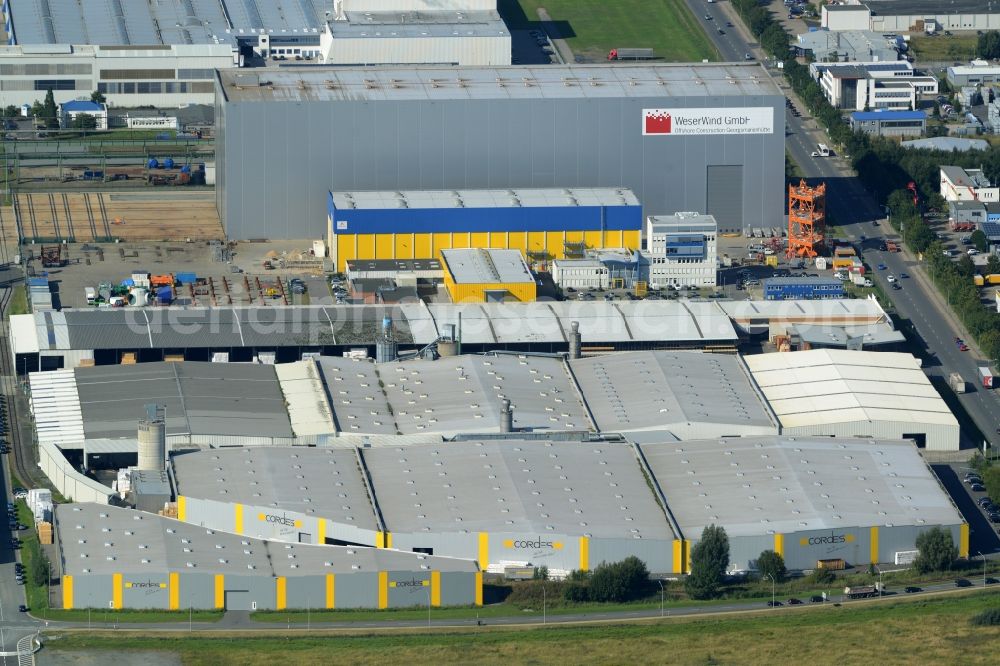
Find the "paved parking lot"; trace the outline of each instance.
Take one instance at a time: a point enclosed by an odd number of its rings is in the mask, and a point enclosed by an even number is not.
[[[953,463],[951,464],[933,464],[932,468],[952,498],[956,505],[970,525],[970,557],[980,552],[989,555],[1000,552],[1000,537],[998,531],[1000,524],[994,524],[989,521],[986,514],[976,503],[982,497],[987,495],[982,492],[972,492],[968,484],[963,483],[963,476],[973,469],[966,463]]]

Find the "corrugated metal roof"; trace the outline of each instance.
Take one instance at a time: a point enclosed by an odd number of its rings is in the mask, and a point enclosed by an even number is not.
[[[146,404],[154,403],[165,406],[167,434],[222,435],[291,438],[293,434],[274,367],[248,364],[198,363],[160,363],[112,366],[84,367],[73,370],[82,411],[84,428],[88,438],[132,438],[136,436],[138,420],[144,416]]]
[[[931,385],[916,359],[911,354],[824,349],[805,351],[745,356],[747,366],[785,428],[855,421],[891,421],[915,424],[930,423],[957,426],[957,421],[947,406]]]
[[[321,0],[186,0],[182,2],[111,0],[8,0],[17,44],[86,44],[106,46],[137,45],[205,44],[234,42],[237,34],[247,35],[266,29],[274,36],[287,35],[318,35],[322,28],[327,4]]]
[[[447,269],[457,284],[488,284],[533,283],[534,279],[520,251],[512,249],[495,249],[470,248],[441,250],[441,255]]]
[[[510,441],[475,441],[361,450],[372,479],[379,507],[389,531],[446,533],[503,532],[532,534],[587,535],[598,538],[669,539],[674,538],[662,511],[649,490],[630,445],[617,443]]]
[[[809,530],[911,525],[922,526],[957,525],[964,521],[911,442],[852,438],[798,437],[746,437],[658,444],[639,444],[666,498],[672,513],[687,538],[696,538],[707,524],[724,526],[730,537],[797,533]]]
[[[331,411],[316,362],[309,360],[283,364],[278,364],[274,366],[281,391],[284,396],[292,430],[296,436],[301,436],[334,433],[336,429],[333,420]]]
[[[61,448],[81,448],[84,440],[84,424],[80,398],[73,370],[56,370],[54,371],[28,373],[28,379],[31,392],[30,404],[38,440],[51,443]]]
[[[728,434],[742,434],[740,427],[756,427],[777,432],[777,427],[737,357],[697,352],[644,351],[569,360],[573,375],[600,430],[608,432],[652,429],[672,431],[681,428],[695,427],[728,429]]]
[[[95,504],[63,504],[55,509],[60,528],[79,534],[100,535],[89,539],[63,538],[58,541],[65,574],[81,576],[123,573],[127,582],[133,576],[162,576],[165,585],[167,573],[192,569],[203,574],[253,575],[261,578],[315,576],[331,573],[349,578],[352,573],[380,571],[413,571],[425,576],[429,570],[447,572],[475,572],[479,569],[474,561],[384,549],[264,541],[256,538],[225,533],[135,510]]]
[[[505,23],[496,11],[469,11],[387,12],[347,11],[344,20],[331,21],[327,24],[334,39],[371,38],[433,38],[492,36],[510,36]]]
[[[638,98],[717,97],[742,98],[781,94],[780,89],[758,63],[684,64],[613,65],[555,65],[492,67],[460,67],[419,66],[404,68],[378,68],[317,67],[261,71],[227,70],[219,72],[226,101],[353,101],[479,99],[537,99]]]
[[[400,209],[481,208],[515,208],[577,206],[641,206],[634,193],[629,188],[521,188],[494,190],[428,190],[331,192],[334,204],[338,209]]]
[[[240,449],[218,449],[173,455],[172,463],[180,495],[260,507],[268,507],[311,515],[363,529],[378,530],[377,524],[354,450],[349,448],[253,447]]]
[[[390,314],[398,343],[423,345],[434,342],[447,324],[457,324],[461,312],[463,342],[479,344],[546,342],[564,344],[573,321],[578,321],[584,342],[668,341],[672,342],[733,341],[739,336],[719,303],[680,301],[572,301],[492,304],[402,304],[394,306],[309,306],[175,309],[171,308],[68,310],[27,315],[34,318],[35,340],[15,338],[17,353],[29,353],[36,348],[55,350],[152,349],[345,345],[371,344],[380,333],[383,315]]]

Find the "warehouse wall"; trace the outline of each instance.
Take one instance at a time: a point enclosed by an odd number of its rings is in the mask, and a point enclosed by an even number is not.
[[[782,434],[787,436],[808,435],[854,437],[871,437],[881,439],[902,439],[905,435],[926,434],[926,449],[930,451],[958,451],[960,447],[960,436],[958,423],[951,425],[927,424],[892,421],[851,421],[851,422],[831,424],[820,424],[808,426],[782,428]]]
[[[592,569],[602,562],[619,561],[633,554],[645,562],[651,572],[680,572],[675,568],[673,540],[664,539],[623,539],[593,538],[566,535],[489,532],[467,533],[415,533],[392,532],[390,538],[391,547],[399,550],[432,549],[435,556],[447,556],[476,560],[483,571],[502,572],[505,563],[524,562],[536,566],[547,566],[551,572]]]
[[[385,571],[274,577],[270,575],[228,575],[209,573],[170,572],[95,574],[74,573],[63,576],[63,609],[152,609],[173,610],[200,609],[259,610],[359,608],[393,608],[482,604],[482,575],[474,572],[421,571]]]
[[[248,505],[182,496],[178,498],[178,520],[212,529],[263,539],[315,544],[324,544],[329,539],[370,546],[376,545],[378,532],[320,517],[297,512],[279,510],[272,507]],[[370,508],[360,507],[358,513],[372,513]]]
[[[707,212],[708,166],[742,166],[742,182],[732,184],[737,198],[733,211],[743,216],[743,227],[771,227],[783,214],[784,117],[782,96],[745,97],[583,98],[405,101],[222,101],[219,122],[224,139],[217,196],[229,238],[322,238],[326,231],[326,195],[327,191],[602,186],[631,187],[649,215],[669,214],[679,210]],[[642,110],[666,105],[690,108],[766,106],[774,107],[774,134],[766,135],[686,136],[642,136]],[[733,221],[719,219],[721,232]]]
[[[348,38],[344,37],[329,39],[325,36],[321,40],[328,48],[323,57],[324,64],[337,65],[377,64],[382,63],[397,65],[410,64],[457,64],[463,66],[499,66],[511,64],[511,38],[509,34],[485,36],[452,36],[437,38],[423,36],[417,37]]]
[[[881,563],[894,563],[896,552],[916,550],[916,536],[934,526],[900,526],[888,527],[883,525],[871,527],[864,526],[823,530],[810,530],[786,534],[750,536],[730,536],[730,560],[733,567],[742,570],[752,569],[751,565],[764,550],[774,550],[783,556],[787,568],[791,570],[815,569],[818,560],[829,559],[843,559],[851,566],[864,566]],[[955,545],[962,551],[962,526],[957,524],[942,526],[951,532]],[[963,557],[968,555],[967,535],[965,541]]]

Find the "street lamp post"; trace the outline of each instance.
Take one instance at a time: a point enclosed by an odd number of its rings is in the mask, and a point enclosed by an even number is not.
[[[663,585],[662,580],[656,579],[659,585],[661,593],[660,614],[662,618],[664,614],[664,589]]]
[[[875,567],[878,572],[879,576],[879,584],[878,586],[879,598],[882,598],[883,592],[883,572],[880,567],[876,563]]]
[[[427,609],[428,611],[427,622],[429,628],[431,625],[431,590],[429,586],[426,588],[427,596]]]
[[[772,602],[771,606],[776,608],[775,601],[775,579],[773,575],[769,573],[765,573],[766,576],[771,579],[772,583]]]
[[[987,569],[987,562],[985,556],[981,551],[977,551],[977,553],[983,560],[983,582],[984,588],[986,587]]]
[[[542,589],[543,597],[543,625],[546,624],[546,590],[543,583]]]

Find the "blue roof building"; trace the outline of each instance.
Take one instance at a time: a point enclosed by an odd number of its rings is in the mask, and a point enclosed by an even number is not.
[[[95,129],[104,130],[108,128],[107,109],[106,104],[94,102],[90,100],[71,100],[61,104],[60,109],[61,127],[66,128],[72,127],[75,120],[78,116],[85,115],[92,116],[96,121]]]

